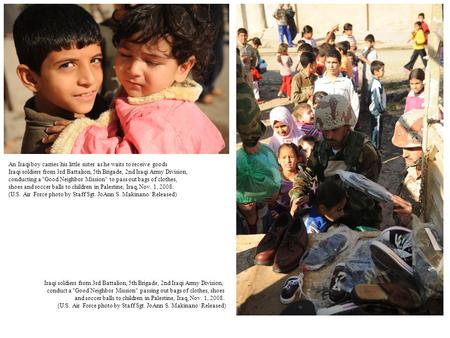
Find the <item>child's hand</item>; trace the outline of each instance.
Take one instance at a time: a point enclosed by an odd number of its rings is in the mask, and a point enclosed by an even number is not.
[[[335,32],[339,30],[339,24],[336,25],[331,28],[332,33],[333,32]]]
[[[43,144],[50,144],[54,142],[62,131],[72,122],[68,120],[59,120],[55,122],[54,121],[54,125],[45,129],[45,131],[48,135],[43,138],[42,141]]]
[[[294,215],[301,206],[309,202],[309,196],[302,196],[292,201],[291,208],[290,212],[293,217]]]

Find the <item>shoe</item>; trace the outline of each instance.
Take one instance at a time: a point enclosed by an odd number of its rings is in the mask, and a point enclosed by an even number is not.
[[[408,310],[418,309],[422,303],[420,296],[415,290],[401,284],[393,283],[381,283],[379,284],[360,284],[355,286],[351,295],[354,302],[358,304],[377,303],[386,304]]]
[[[382,232],[378,238],[379,240],[390,243],[392,247],[396,254],[400,256],[408,265],[412,266],[412,231],[407,228],[398,226],[394,226],[386,229]]]
[[[370,246],[371,256],[373,261],[377,268],[384,272],[388,272],[394,274],[398,274],[409,278],[413,276],[413,272],[412,265],[406,262],[411,260],[407,256],[412,254],[405,251],[399,256],[390,245],[387,244],[378,240],[373,240]],[[401,256],[406,257],[403,260]],[[401,252],[398,250],[397,248],[397,252]]]
[[[281,242],[274,259],[273,271],[279,273],[286,273],[291,271],[298,267],[301,259],[306,250],[308,238],[306,228],[301,218],[297,217],[291,224],[286,231]]]
[[[275,255],[280,244],[284,234],[287,228],[291,223],[292,219],[289,213],[283,213],[279,215],[279,216],[270,228],[266,234],[260,242],[257,247],[254,262],[255,265],[265,265],[269,266],[273,264]]]
[[[210,94],[214,95],[215,96],[221,96],[223,95],[223,91],[221,89],[217,88],[213,88],[210,92]]]
[[[288,304],[292,303],[300,292],[301,290],[300,285],[299,276],[291,276],[284,282],[282,290],[280,296],[280,302],[283,304]]]
[[[336,266],[333,272],[332,277],[330,284],[329,291],[329,299],[335,303],[339,303],[350,298],[350,294],[353,289],[355,283],[353,281],[352,274],[350,270],[346,266],[343,262],[336,265]]]
[[[319,242],[319,243],[309,250],[304,260],[304,264],[306,269],[313,271],[319,269],[330,262],[334,260],[337,255],[347,248],[348,244],[347,237],[342,234],[335,234],[331,236]]]

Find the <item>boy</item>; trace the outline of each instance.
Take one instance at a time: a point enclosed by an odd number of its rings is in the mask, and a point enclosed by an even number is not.
[[[243,67],[243,75],[244,79],[249,85],[252,89],[253,83],[252,68],[256,67],[257,59],[257,55],[254,49],[248,42],[248,31],[244,28],[239,28],[237,32],[237,40],[238,48],[240,52],[240,56]]]
[[[291,33],[288,26],[288,21],[287,12],[285,8],[284,9],[284,4],[279,4],[277,9],[274,11],[273,16],[276,19],[278,27],[278,31],[280,39],[280,44],[282,44],[284,40],[284,36],[286,36],[288,45],[289,47],[293,47]]]
[[[325,60],[326,54],[332,47],[330,44],[326,43],[325,43],[318,47],[318,54],[316,60],[317,64],[316,68],[316,72],[318,76],[322,76],[324,72],[325,64]]]
[[[317,138],[313,136],[307,135],[306,135],[299,140],[299,147],[304,151],[306,159],[306,161],[309,160],[309,159],[314,148],[314,145],[317,140]]]
[[[411,36],[408,42],[411,41],[413,42],[413,53],[410,60],[404,67],[405,72],[408,73],[412,70],[417,59],[420,56],[425,67],[427,66],[427,54],[425,49],[426,45],[426,36],[422,28],[422,22],[418,21],[414,25],[414,30],[411,34]]]
[[[419,13],[418,16],[418,21],[420,21],[422,25],[422,29],[425,35],[425,44],[427,44],[428,40],[428,36],[430,33],[429,27],[428,26],[426,22],[424,21],[425,17],[424,13]]]
[[[362,53],[363,54],[358,55],[359,60],[363,63],[362,74],[362,78],[361,97],[363,105],[367,107],[368,98],[369,90],[372,80],[372,74],[370,68],[371,63],[378,58],[376,49],[375,48],[375,40],[373,34],[368,34],[364,39],[366,46]]]
[[[326,70],[323,76],[316,81],[314,85],[314,93],[321,91],[325,92],[329,95],[339,94],[344,96],[350,103],[357,120],[359,115],[359,98],[353,87],[353,83],[349,78],[342,76],[340,69],[341,61],[341,54],[335,49],[330,49],[327,54],[325,60]]]
[[[371,141],[375,148],[380,149],[381,145],[382,129],[382,118],[386,108],[386,94],[383,86],[380,79],[384,76],[384,63],[380,61],[376,60],[371,63],[370,69],[373,75],[373,80],[370,89],[370,103],[369,108],[371,115]]]
[[[338,43],[342,41],[348,41],[350,45],[350,50],[355,51],[357,48],[357,43],[355,38],[353,35],[353,28],[352,24],[348,23],[346,23],[343,27],[343,35],[339,37],[338,38],[336,42]]]
[[[322,136],[321,135],[320,131],[314,127],[314,113],[310,105],[306,103],[301,103],[295,106],[292,114],[296,122],[298,128],[303,131],[306,135],[316,137]]]
[[[15,21],[13,33],[16,50],[20,64],[17,68],[17,73],[24,86],[33,92],[34,96],[26,102],[24,109],[26,118],[26,128],[22,145],[21,153],[45,153],[47,146],[42,141],[51,137],[46,134],[65,125],[61,120],[72,120],[86,115],[92,118],[97,118],[100,112],[106,109],[97,93],[101,87],[103,78],[102,65],[102,53],[101,49],[102,37],[98,26],[90,14],[81,7],[74,5],[31,5],[24,10]]]
[[[300,57],[300,62],[302,69],[296,74],[292,80],[291,91],[291,97],[293,103],[298,104],[303,102],[307,102],[313,94],[313,85],[316,79],[315,73],[316,67],[316,63],[315,58],[313,53],[307,52],[303,52]]]

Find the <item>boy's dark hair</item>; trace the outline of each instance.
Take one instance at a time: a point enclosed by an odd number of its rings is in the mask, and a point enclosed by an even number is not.
[[[304,43],[304,42],[300,44],[297,51],[300,52],[311,52],[311,53],[313,52],[313,48],[310,44],[306,43]],[[302,40],[298,41],[301,42],[302,42]]]
[[[284,53],[288,51],[288,44],[284,43],[281,43],[278,48],[278,53]]]
[[[69,49],[75,47],[79,49],[83,48],[92,44],[97,44],[101,45],[103,40],[99,27],[90,14],[80,6],[68,4],[38,4],[27,6],[15,21],[13,29],[13,35],[16,50],[20,64],[25,64],[32,70],[38,74],[40,74],[42,64],[50,52],[65,49]]]
[[[338,180],[333,177],[328,178],[322,183],[318,187],[315,196],[315,201],[316,206],[323,205],[328,209],[335,207],[339,203],[343,201],[346,196],[346,192],[343,188]]]
[[[304,34],[309,33],[313,33],[313,29],[310,25],[306,25],[303,27],[302,34],[302,38]]]
[[[323,43],[323,44],[319,46],[318,50],[319,52],[319,56],[324,57],[325,57],[329,49],[333,48],[332,45],[331,45],[327,43]]]
[[[364,38],[364,42],[365,41],[369,42],[374,43],[375,41],[374,35],[370,34],[369,34]]]
[[[246,29],[244,28],[239,28],[237,31],[237,35],[242,34],[247,34],[248,36],[248,33]]]
[[[314,93],[312,101],[314,106],[316,104],[320,101],[321,98],[328,95],[329,94],[323,91],[316,91],[318,92]]]
[[[284,143],[279,147],[277,155],[277,159],[280,155],[281,149],[284,148],[291,148],[294,152],[296,154],[297,158],[301,158],[302,156],[301,151],[298,146],[293,143]]]
[[[352,30],[353,28],[352,24],[350,23],[346,23],[345,25],[344,23],[343,30],[345,31]]]
[[[372,62],[370,66],[371,73],[374,75],[375,71],[378,71],[384,67],[384,63],[378,60],[376,60]]]
[[[114,46],[118,46],[121,41],[125,41],[138,44],[154,43],[163,38],[172,48],[171,54],[176,59],[178,64],[184,64],[191,56],[195,56],[196,62],[192,69],[192,73],[194,80],[201,80],[206,72],[206,68],[211,67],[212,49],[212,42],[215,37],[216,32],[210,19],[209,6],[205,5],[190,5],[175,4],[171,5],[137,5],[128,10],[114,12],[113,18],[115,22],[113,41]]]
[[[254,45],[256,46],[260,46],[262,45],[261,41],[258,37],[254,37],[252,40]]]
[[[417,69],[413,69],[409,74],[409,79],[407,80],[416,79],[422,81],[426,80],[425,79],[425,75],[424,71],[420,68],[415,68]]]
[[[354,58],[355,57],[355,53],[352,51],[348,51],[347,54],[348,57],[353,57]]]
[[[301,146],[302,148],[302,144],[305,142],[308,142],[315,143],[317,139],[317,138],[311,135],[306,135],[302,137],[299,141],[300,148]]]
[[[416,20],[415,25],[418,25],[421,29],[422,27],[422,22],[421,21],[417,21]]]
[[[331,32],[327,32],[327,34],[325,35],[327,35],[330,34],[330,40],[331,39],[333,41],[335,41],[336,37],[335,33],[333,31],[331,34],[329,33]]]
[[[348,50],[350,49],[350,43],[347,41],[342,41],[336,44],[336,49],[341,50],[342,50],[343,54],[346,55]]]
[[[300,63],[303,68],[307,67],[308,65],[313,63],[316,62],[314,54],[310,52],[303,52],[300,57]]]
[[[315,47],[313,47],[313,53],[315,57],[316,59],[319,54],[319,49]]]
[[[332,49],[329,49],[326,55],[326,59],[330,57],[339,59],[338,60],[339,64],[341,63],[341,56],[340,52],[336,49],[334,48],[330,48]]]
[[[420,16],[424,18],[422,19],[425,19],[425,14],[424,13],[420,13],[419,12],[418,17]]]

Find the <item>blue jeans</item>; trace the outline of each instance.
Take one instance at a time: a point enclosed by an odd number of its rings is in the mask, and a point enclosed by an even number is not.
[[[283,43],[284,40],[284,36],[286,36],[289,48],[290,47],[292,47],[292,39],[291,34],[289,30],[287,25],[278,25],[278,30],[280,38],[280,43]]]

